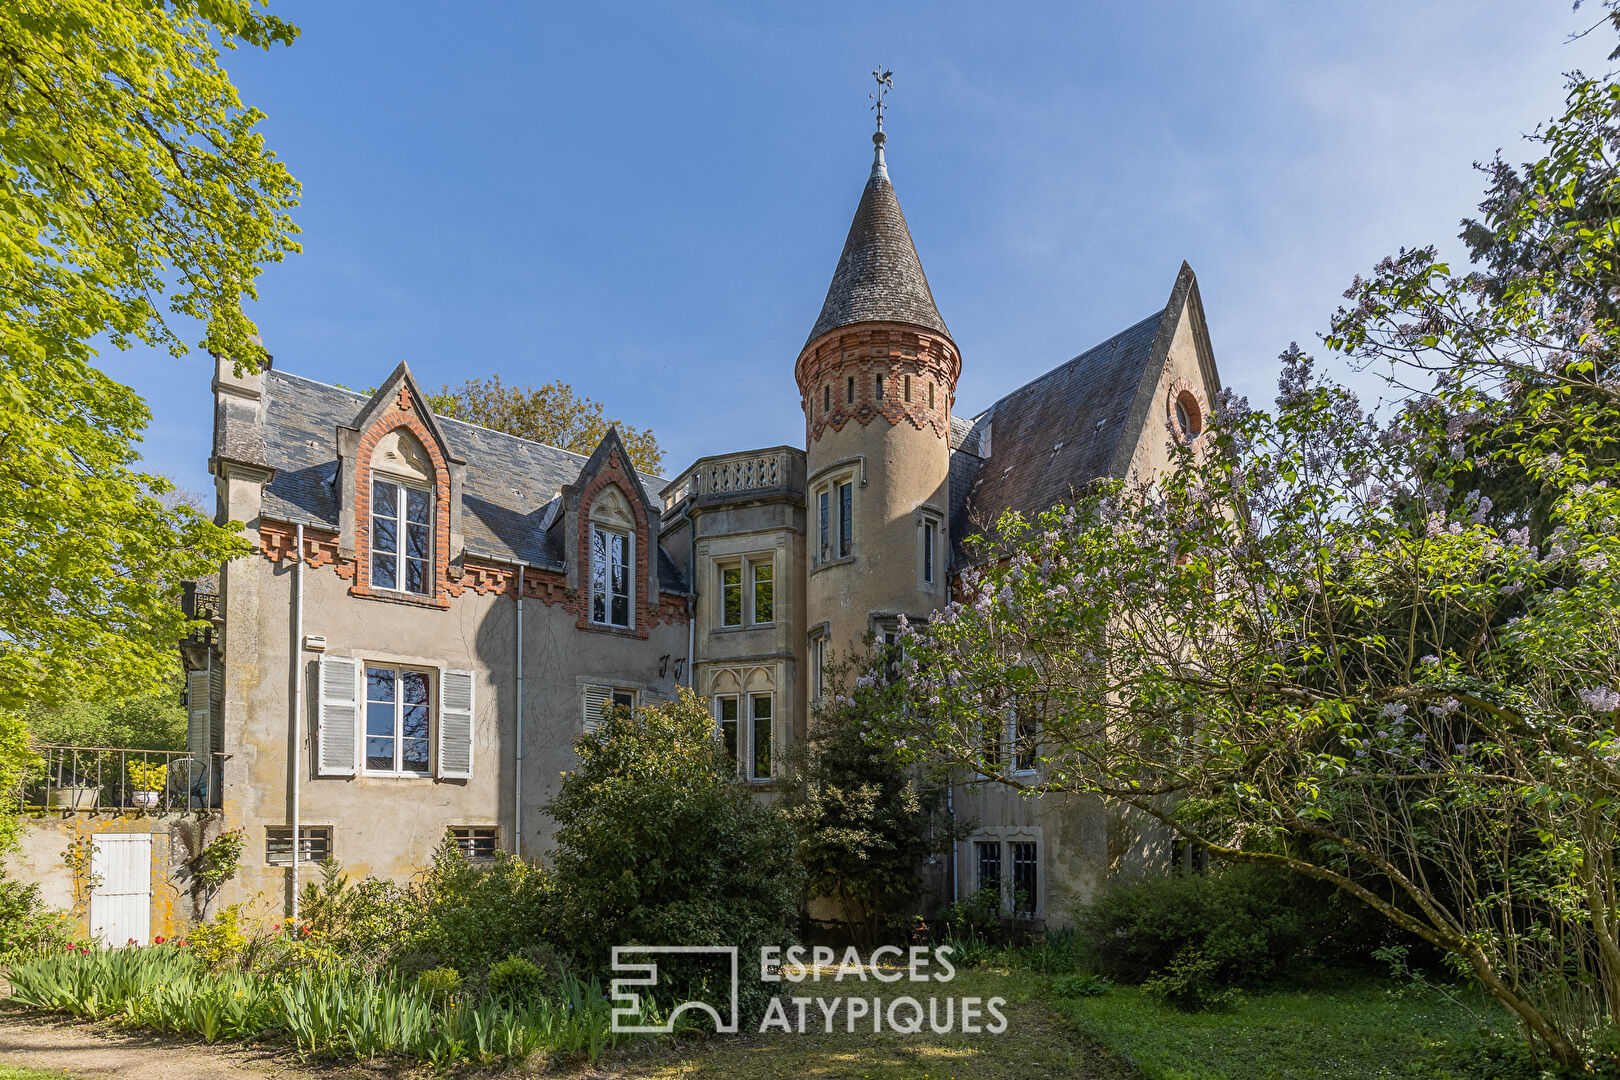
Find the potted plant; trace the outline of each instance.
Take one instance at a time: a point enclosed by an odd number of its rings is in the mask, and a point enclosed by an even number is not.
[[[158,805],[161,793],[167,783],[167,767],[163,764],[151,764],[140,761],[130,761],[127,766],[131,784],[134,790],[131,797],[133,805],[146,809],[154,808]]]

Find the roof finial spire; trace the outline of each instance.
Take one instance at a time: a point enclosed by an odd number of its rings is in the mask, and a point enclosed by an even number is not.
[[[886,176],[886,166],[884,158],[884,145],[886,138],[883,128],[884,111],[887,106],[885,94],[893,89],[892,71],[881,66],[871,72],[877,84],[876,92],[868,95],[875,102],[871,108],[876,112],[877,120],[876,131],[873,137],[875,152],[873,169],[875,173],[881,170]]]

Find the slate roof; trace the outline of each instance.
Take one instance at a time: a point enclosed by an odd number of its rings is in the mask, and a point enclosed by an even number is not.
[[[469,554],[503,562],[521,560],[537,566],[562,569],[562,553],[547,537],[548,510],[564,486],[577,480],[587,459],[581,455],[448,418],[435,417],[453,452],[467,462],[462,489],[462,533]],[[264,459],[277,473],[265,491],[264,516],[338,530],[339,508],[333,485],[337,469],[335,428],[350,425],[370,399],[364,395],[273,369],[264,374]],[[660,585],[667,590],[685,591],[684,579],[660,549]],[[664,478],[647,476],[643,480],[655,490],[664,485]]]
[[[1155,348],[1168,307],[1148,317],[1010,393],[969,421],[952,417],[950,483],[951,531],[955,560],[963,559],[962,540],[990,525],[1008,508],[1032,515],[1070,497],[1073,490],[1095,479],[1114,476],[1127,465],[1143,420],[1138,402],[1139,388],[1149,374],[1156,375],[1161,361]],[[989,454],[983,453],[987,435]]]
[[[906,323],[950,336],[938,311],[887,170],[879,144],[870,177],[862,195],[819,316],[805,344],[830,331],[859,323],[879,321]]]

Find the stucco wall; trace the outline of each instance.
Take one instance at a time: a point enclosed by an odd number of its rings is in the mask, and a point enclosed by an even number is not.
[[[648,703],[674,697],[676,663],[686,652],[686,626],[668,622],[652,628],[647,639],[577,629],[574,613],[529,596],[524,603],[524,756],[521,824],[516,815],[516,599],[511,592],[464,592],[442,610],[354,597],[330,565],[306,569],[304,634],[324,636],[327,655],[433,668],[470,670],[475,676],[472,778],[463,780],[432,777],[318,776],[312,757],[317,711],[312,652],[304,656],[305,704],[297,728],[302,751],[301,823],[333,827],[332,854],[351,873],[403,878],[424,864],[449,825],[495,825],[503,847],[512,850],[517,825],[524,855],[539,856],[551,847],[552,823],[542,807],[556,792],[561,773],[575,764],[572,741],[583,728],[582,684],[634,687]],[[292,873],[265,860],[265,828],[291,822],[292,624],[295,563],[254,557],[231,568],[237,594],[227,597],[226,685],[241,691],[240,699],[227,692],[225,790],[226,821],[249,831],[244,870],[232,889],[233,900],[257,894],[285,899]],[[255,602],[238,608],[235,601],[251,590]]]

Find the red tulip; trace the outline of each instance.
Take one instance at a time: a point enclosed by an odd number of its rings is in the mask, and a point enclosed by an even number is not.
[[[132,937],[127,939],[127,944],[132,945],[136,944],[136,939]]]
[[[154,944],[160,945],[165,943],[165,937],[162,935],[156,935],[153,939]]]

